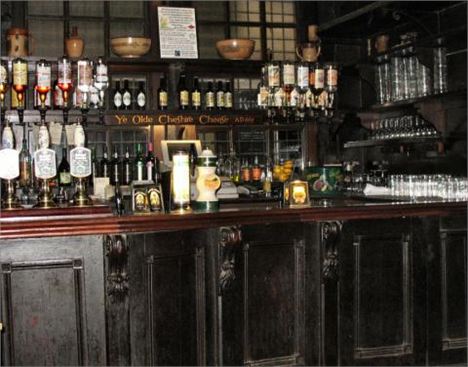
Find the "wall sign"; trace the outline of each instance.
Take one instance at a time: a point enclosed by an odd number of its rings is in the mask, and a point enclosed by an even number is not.
[[[158,7],[159,38],[160,44],[160,58],[185,59],[198,59],[198,51],[195,12],[195,8],[163,7]]]

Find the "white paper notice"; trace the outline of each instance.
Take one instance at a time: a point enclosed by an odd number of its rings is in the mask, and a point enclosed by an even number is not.
[[[159,34],[160,42],[160,52],[161,58],[192,59],[198,59],[198,52],[196,26],[195,13],[195,8],[158,7]]]
[[[65,126],[66,130],[67,139],[68,145],[75,145],[74,138],[75,127],[79,124],[75,123],[74,124],[68,125]]]
[[[61,123],[57,123],[52,121],[49,124],[49,131],[51,139],[51,144],[54,145],[60,145],[61,141],[62,125]]]

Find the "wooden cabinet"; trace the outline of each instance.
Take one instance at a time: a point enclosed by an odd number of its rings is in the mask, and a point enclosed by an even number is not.
[[[338,323],[339,321],[339,363],[345,365],[410,365],[423,363],[425,356],[425,262],[419,240],[415,242],[410,220],[406,219],[359,221],[344,222],[339,252],[340,262]]]
[[[86,237],[34,239],[2,241],[0,246],[1,318],[5,328],[2,334],[2,364],[11,365],[101,365],[106,363],[105,322],[102,245],[102,236],[86,236]]]
[[[466,363],[467,359],[467,254],[467,243],[466,216],[445,218],[426,219],[424,224],[427,229],[427,240],[430,252],[428,258],[428,321],[428,349],[429,363],[437,365],[445,364]]]

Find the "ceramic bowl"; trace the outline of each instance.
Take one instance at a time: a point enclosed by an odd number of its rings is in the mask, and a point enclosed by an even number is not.
[[[227,39],[216,42],[216,47],[218,52],[224,59],[235,60],[244,60],[249,58],[252,54],[254,50],[255,46],[255,41],[248,39]]]
[[[146,37],[130,37],[119,37],[111,39],[111,46],[112,52],[118,56],[125,58],[135,58],[140,57],[144,55],[149,52],[151,45],[151,39]]]

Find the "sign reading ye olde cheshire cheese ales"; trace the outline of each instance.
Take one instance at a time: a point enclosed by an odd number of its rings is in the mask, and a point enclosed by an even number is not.
[[[214,115],[204,114],[196,114],[192,115],[188,114],[137,114],[133,115],[121,114],[116,114],[114,115],[106,116],[106,123],[110,124],[127,125],[188,125],[192,124],[201,125],[215,125],[258,124],[262,122],[260,114],[253,115],[225,114]]]

